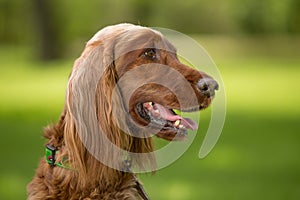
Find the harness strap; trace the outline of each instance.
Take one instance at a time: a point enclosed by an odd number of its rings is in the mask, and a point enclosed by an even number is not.
[[[145,191],[143,186],[139,181],[138,179],[132,171],[131,168],[131,160],[126,159],[126,160],[123,161],[123,163],[124,171],[129,172],[131,174],[132,174],[134,180],[136,185],[135,186],[136,190],[137,188],[138,193],[142,198],[144,200],[150,200],[150,199]]]
[[[134,174],[132,174],[135,180],[136,185],[135,187],[137,190],[140,196],[145,200],[150,200],[146,192],[145,191],[143,186],[138,180]]]

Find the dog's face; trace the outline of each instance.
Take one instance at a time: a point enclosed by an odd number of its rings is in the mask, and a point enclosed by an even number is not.
[[[149,129],[159,137],[169,140],[180,140],[185,138],[188,129],[195,130],[198,128],[198,124],[191,119],[181,117],[174,112],[174,109],[179,111],[188,112],[197,111],[208,107],[211,102],[218,87],[217,82],[203,72],[198,71],[180,62],[177,56],[175,47],[165,38],[159,33],[150,29],[146,29],[143,33],[137,32],[128,33],[121,39],[128,42],[122,44],[122,48],[115,47],[115,51],[118,56],[114,63],[115,68],[119,81],[118,86],[125,103],[125,108],[131,117],[132,123],[136,123],[140,126]],[[127,37],[134,35],[137,37],[131,38]],[[130,49],[125,51],[121,48]]]

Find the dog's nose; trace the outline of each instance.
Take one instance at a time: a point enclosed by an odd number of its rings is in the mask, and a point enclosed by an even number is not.
[[[211,78],[203,78],[199,80],[197,84],[198,88],[202,94],[203,94],[208,97],[211,97],[215,95],[215,90],[218,90],[219,86],[217,82]]]

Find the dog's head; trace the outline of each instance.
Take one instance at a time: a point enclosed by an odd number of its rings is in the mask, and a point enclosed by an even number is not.
[[[118,79],[118,87],[120,90],[126,111],[130,114],[129,118],[141,127],[153,132],[159,137],[169,140],[180,140],[186,137],[187,129],[196,130],[199,125],[191,119],[182,117],[176,114],[174,110],[186,112],[197,111],[208,107],[214,97],[215,92],[218,88],[217,82],[212,78],[203,72],[198,71],[180,62],[177,56],[175,47],[160,33],[151,29],[142,27],[136,27],[121,34],[120,38],[122,38],[115,47],[115,58],[114,65]]]
[[[71,157],[82,165],[77,167],[83,169],[83,162],[85,153],[82,149],[88,149],[89,153],[102,161],[116,162],[123,150],[135,153],[148,153],[153,151],[151,139],[151,133],[167,140],[180,140],[185,138],[188,129],[194,130],[198,129],[198,124],[191,119],[176,114],[177,111],[191,112],[200,110],[209,106],[218,88],[217,82],[203,72],[198,71],[180,62],[177,56],[175,47],[160,33],[149,28],[127,24],[120,24],[102,29],[88,42],[84,51],[75,63],[69,79],[67,91],[65,130],[65,144],[69,146]],[[116,147],[122,150],[111,152]],[[153,161],[153,155],[150,155],[149,162]]]
[[[116,120],[116,125],[125,130],[124,126],[129,126],[129,132],[138,132],[142,129],[146,130],[155,134],[159,137],[169,140],[175,139],[179,140],[184,138],[188,129],[194,130],[198,128],[198,124],[191,119],[182,117],[176,114],[175,110],[187,112],[197,111],[208,107],[214,97],[215,92],[218,88],[217,82],[203,72],[198,71],[180,62],[177,56],[175,47],[160,33],[149,28],[127,24],[121,24],[107,27],[98,32],[87,44],[85,50],[75,64],[70,80],[69,89],[70,94],[78,91],[82,102],[78,102],[73,106],[78,107],[82,103],[82,109],[76,108],[82,115],[85,109],[89,106],[97,112],[98,121],[104,121],[103,116],[111,115],[110,120]],[[93,95],[86,94],[86,100],[83,100],[85,93],[95,94],[95,99],[91,99]],[[86,117],[91,118],[86,112]],[[107,101],[101,101],[104,97]],[[137,137],[137,133],[132,133]]]

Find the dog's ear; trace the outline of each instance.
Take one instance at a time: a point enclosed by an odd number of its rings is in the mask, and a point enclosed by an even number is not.
[[[83,178],[89,175],[85,165],[96,168],[90,171],[94,173],[102,173],[101,170],[95,170],[99,164],[99,160],[105,166],[121,170],[124,156],[128,156],[129,151],[136,153],[149,153],[152,149],[152,143],[151,138],[134,138],[130,132],[131,131],[126,125],[128,116],[123,115],[125,111],[120,92],[117,85],[118,77],[114,63],[114,48],[111,43],[106,46],[99,41],[92,42],[94,43],[89,43],[79,59],[75,63],[68,84],[66,102],[67,109],[64,135],[65,143],[68,149],[71,161],[81,177]],[[153,163],[153,157],[151,153],[151,159],[146,156],[147,163]],[[122,111],[118,114],[114,113],[115,110]]]
[[[105,159],[114,162],[113,158],[108,159],[102,156],[112,155],[111,149],[113,144],[107,142],[108,138],[103,134],[108,130],[105,130],[100,126],[99,121],[104,120],[107,124],[112,122],[107,118],[98,118],[100,117],[97,113],[101,112],[105,115],[110,115],[109,98],[109,89],[115,82],[115,78],[107,77],[108,76],[112,76],[115,74],[110,73],[113,69],[113,58],[109,55],[113,55],[111,46],[105,46],[100,42],[94,42],[96,43],[89,44],[81,56],[75,63],[69,81],[67,89],[66,103],[67,111],[65,121],[65,129],[64,133],[65,143],[68,149],[71,162],[79,173],[79,176],[87,176],[86,164],[92,165],[96,165],[90,155],[94,156],[99,159],[101,151],[101,159]],[[106,91],[101,91],[101,95],[97,95],[101,89]],[[98,81],[104,79],[107,81]]]

